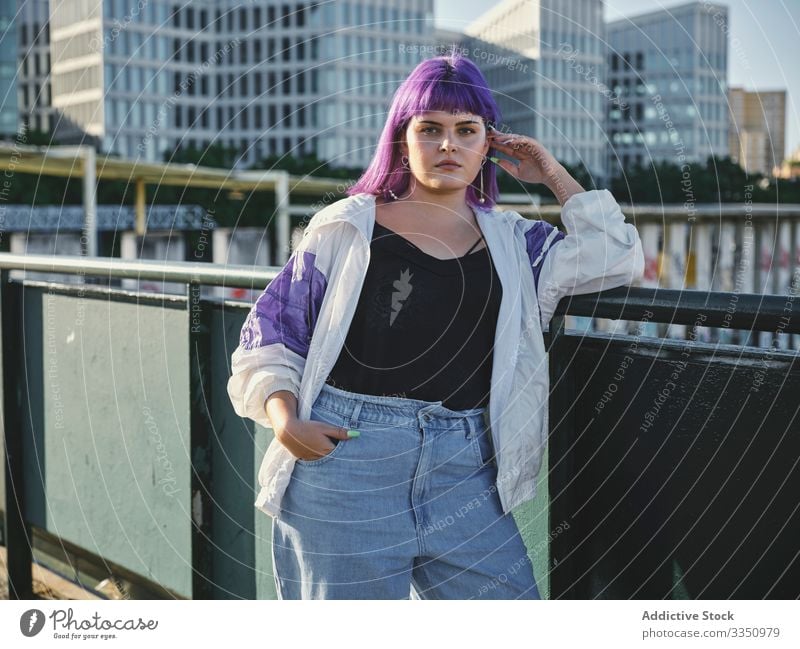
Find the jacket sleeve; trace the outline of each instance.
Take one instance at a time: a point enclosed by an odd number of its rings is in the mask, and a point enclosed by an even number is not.
[[[241,331],[239,345],[232,355],[232,373],[227,386],[229,396],[236,414],[252,419],[263,426],[271,427],[264,408],[267,398],[276,391],[287,390],[299,398],[300,386],[313,330],[327,286],[326,275],[315,267],[315,254],[298,248],[278,274],[267,286],[250,310]]]
[[[621,209],[608,190],[593,190],[574,195],[563,205],[561,219],[567,234],[542,221],[539,228],[533,227],[526,233],[528,252],[535,278],[543,331],[547,328],[559,301],[565,296],[597,292],[638,282],[644,274],[644,256],[641,241],[635,226],[627,223]]]

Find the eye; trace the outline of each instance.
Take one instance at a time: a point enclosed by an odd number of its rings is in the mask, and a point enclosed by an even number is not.
[[[460,129],[460,133],[473,134],[476,132],[473,128],[469,127],[463,127]],[[422,128],[420,132],[426,133],[438,130],[436,127],[431,126],[427,126]]]

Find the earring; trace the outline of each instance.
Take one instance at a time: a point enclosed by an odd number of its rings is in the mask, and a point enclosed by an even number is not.
[[[405,170],[409,169],[408,165],[409,161],[408,157],[404,154],[401,158],[401,163]],[[387,188],[388,192],[394,200],[401,200],[393,191],[391,188]],[[402,197],[404,199],[411,195],[413,188],[406,196]],[[413,179],[415,184],[415,177],[414,179]]]
[[[480,194],[479,201],[482,205],[485,201],[484,194],[484,181],[483,172],[486,159],[485,155],[480,169]]]

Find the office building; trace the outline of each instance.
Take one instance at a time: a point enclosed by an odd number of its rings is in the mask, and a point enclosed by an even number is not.
[[[6,32],[0,47],[5,53],[3,65],[13,65],[13,73],[17,87],[16,93],[5,94],[3,111],[9,110],[6,118],[12,132],[24,123],[26,128],[52,133],[53,125],[53,115],[51,106],[49,20],[49,6],[47,0],[22,0],[19,4],[10,2],[12,23],[17,27],[13,34]]]
[[[746,171],[751,174],[774,175],[783,162],[785,152],[786,90],[764,91],[747,91],[742,88],[730,88],[728,95],[730,112],[729,139],[730,156]]]
[[[605,62],[604,26],[601,0],[506,0],[496,5],[468,27],[466,46],[476,63],[482,68],[492,89],[496,91],[502,113],[504,130],[529,134],[543,143],[560,161],[572,164],[582,163],[597,177],[604,176],[606,152],[604,125],[608,92],[603,81]]]
[[[615,95],[621,98],[620,105],[608,104],[608,133],[611,140],[610,174],[616,176],[636,165],[646,166],[655,161],[667,161],[677,164],[696,162],[703,164],[710,155],[725,157],[728,153],[727,55],[728,14],[725,5],[695,2],[608,23],[608,83]]]
[[[103,150],[126,157],[158,160],[178,146],[200,148],[216,142],[237,149],[241,154],[240,164],[249,165],[268,155],[315,155],[337,166],[364,166],[372,155],[393,90],[432,44],[433,0],[415,0],[399,6],[386,0],[367,2],[277,2],[266,0],[245,3],[198,1],[177,5],[160,0],[132,4],[118,0],[90,3],[52,3],[51,16],[53,106],[58,116],[58,135],[70,141],[96,137]]]

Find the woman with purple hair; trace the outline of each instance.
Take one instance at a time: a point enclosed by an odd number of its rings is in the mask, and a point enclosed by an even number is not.
[[[608,191],[585,191],[542,145],[530,137],[498,132],[499,110],[481,72],[467,57],[445,56],[422,61],[396,91],[373,161],[345,198],[315,213],[293,255],[252,307],[233,358],[229,392],[235,411],[275,431],[259,472],[260,491],[254,505],[273,518],[272,547],[277,594],[281,599],[538,599],[540,590],[511,509],[534,498],[548,431],[548,368],[542,333],[562,297],[631,284],[642,277],[644,262],[640,239]],[[546,184],[561,203],[565,233],[547,223],[497,208],[496,166],[522,182]],[[497,160],[495,151],[513,159]]]

